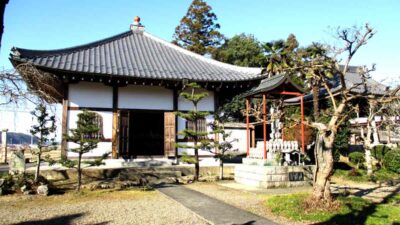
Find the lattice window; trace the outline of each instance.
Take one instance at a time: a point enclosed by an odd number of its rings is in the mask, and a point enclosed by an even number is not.
[[[103,130],[103,120],[102,116],[98,113],[95,112],[95,117],[93,121],[93,124],[99,128],[99,130],[100,131],[89,134],[88,134],[86,138],[91,139],[95,139],[102,140],[104,139]]]
[[[205,118],[202,118],[197,120],[197,131],[200,132],[207,132],[207,123]],[[193,121],[186,121],[186,129],[193,130],[195,130],[195,125]],[[199,140],[206,139],[207,139],[207,136],[202,136],[204,137],[199,137]],[[188,138],[189,140],[193,140],[193,138]]]

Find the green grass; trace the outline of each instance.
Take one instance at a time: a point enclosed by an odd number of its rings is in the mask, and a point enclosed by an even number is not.
[[[310,194],[290,194],[292,195],[275,196],[268,199],[266,203],[273,213],[290,219],[296,221],[320,222],[323,224],[350,224],[354,225],[359,224],[376,225],[399,224],[400,218],[400,194],[397,194],[388,200],[388,202],[384,204],[374,204],[368,201],[358,197],[338,197],[337,199],[340,203],[340,207],[336,210],[317,210],[309,212],[306,212],[303,206],[304,204],[304,200],[308,198]]]
[[[371,177],[367,176],[367,171],[364,169],[356,169],[356,171],[358,175],[356,176],[351,176],[349,175],[353,166],[353,165],[343,162],[338,162],[340,163],[335,163],[335,167],[333,176],[338,177],[344,180],[348,180],[356,182],[380,181],[385,181],[395,179],[400,179],[400,174],[390,171],[386,170],[385,168],[375,169],[374,168],[373,176]]]
[[[356,169],[356,170],[359,175],[355,176],[351,176],[348,174],[352,171],[351,170],[343,169],[335,169],[334,172],[333,176],[340,177],[341,179],[354,181],[355,182],[366,182],[370,181],[369,177],[367,175],[365,170],[360,169]]]

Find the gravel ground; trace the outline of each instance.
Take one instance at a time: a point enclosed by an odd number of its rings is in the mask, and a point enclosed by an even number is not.
[[[80,195],[73,193],[68,193],[63,195],[46,197],[34,196],[4,196],[0,197],[0,224],[18,224],[22,225],[33,224],[93,224],[134,224],[175,225],[190,224],[201,225],[209,224],[184,207],[156,191],[146,192],[137,191],[103,192],[90,192]]]
[[[185,186],[187,187],[200,192],[214,198],[218,199],[236,207],[241,209],[246,210],[260,216],[265,217],[279,224],[292,225],[303,225],[304,223],[290,221],[282,217],[279,217],[275,215],[266,207],[265,202],[268,197],[276,194],[273,190],[271,194],[265,194],[257,193],[246,191],[237,190],[220,185],[216,183],[196,183]],[[293,188],[291,192],[296,192]]]

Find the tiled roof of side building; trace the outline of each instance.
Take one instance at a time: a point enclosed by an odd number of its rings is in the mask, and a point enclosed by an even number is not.
[[[47,69],[86,74],[110,75],[125,76],[134,78],[157,79],[173,80],[188,79],[192,81],[229,82],[245,81],[259,79],[263,77],[262,72],[262,68],[252,68],[235,66],[217,61],[194,53],[145,32],[136,32],[128,31],[109,38],[84,45],[64,49],[41,51],[18,48],[14,47],[11,51],[10,59],[13,63],[30,62],[39,67]]]

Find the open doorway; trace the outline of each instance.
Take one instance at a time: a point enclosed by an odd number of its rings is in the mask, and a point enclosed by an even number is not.
[[[129,111],[121,113],[120,128],[120,155],[124,158],[134,158],[138,156],[159,156],[164,155],[164,112],[150,111]]]

